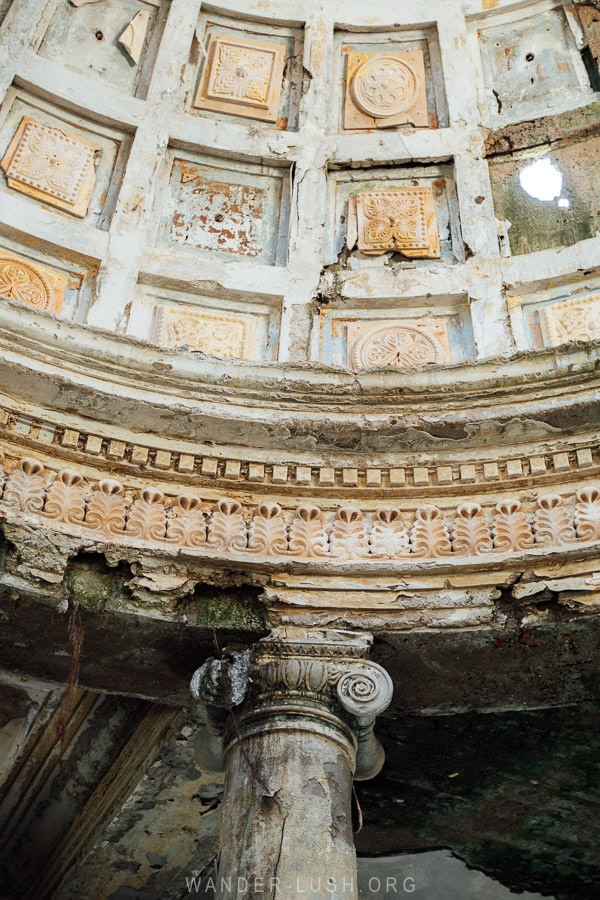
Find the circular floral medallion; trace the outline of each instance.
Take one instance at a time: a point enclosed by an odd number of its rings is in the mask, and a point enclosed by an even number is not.
[[[442,363],[444,359],[444,352],[440,343],[433,337],[414,327],[383,325],[372,330],[359,339],[352,350],[352,362],[354,368],[391,367],[399,368],[424,365],[432,363]]]
[[[379,118],[396,116],[405,112],[413,106],[417,99],[420,85],[418,75],[403,61],[391,56],[376,56],[363,63],[356,72],[352,81],[352,92],[354,101],[361,111],[372,117]]]
[[[52,309],[54,302],[54,292],[49,282],[38,270],[22,261],[17,260],[13,258],[0,255],[0,295],[24,303],[37,309],[45,310]]]

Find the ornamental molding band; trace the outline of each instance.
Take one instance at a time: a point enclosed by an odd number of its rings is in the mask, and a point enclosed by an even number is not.
[[[286,44],[212,33],[209,37],[206,54],[207,60],[203,68],[194,102],[195,108],[248,117],[272,123],[277,122],[286,50]]]
[[[497,449],[493,456],[445,457],[414,464],[408,457],[398,456],[395,461],[376,466],[349,464],[325,465],[320,457],[292,462],[282,453],[270,459],[245,456],[243,447],[238,456],[218,455],[208,447],[200,448],[189,443],[173,442],[167,449],[150,434],[127,439],[121,431],[98,433],[72,421],[67,426],[62,422],[51,421],[45,411],[23,411],[12,406],[0,406],[0,431],[11,456],[27,453],[51,454],[82,465],[108,466],[112,472],[118,467],[129,477],[142,469],[155,477],[170,473],[179,477],[192,477],[203,482],[205,487],[223,485],[223,490],[231,490],[250,485],[316,492],[336,488],[344,494],[354,495],[367,489],[414,491],[435,490],[436,494],[466,490],[492,489],[506,481],[510,485],[537,482],[546,487],[568,475],[590,480],[600,474],[600,449],[595,435],[572,444],[562,441],[552,451],[547,444],[506,448],[512,455],[500,456]],[[49,465],[61,465],[54,458]]]
[[[440,244],[432,187],[426,186],[400,189],[360,192],[349,198],[347,247],[351,250],[357,245],[359,250],[366,255],[379,255],[391,251],[398,252],[409,258],[440,259]]]
[[[60,311],[68,281],[68,276],[31,262],[19,256],[6,252],[0,251],[0,296],[18,302],[23,303],[35,309],[55,313]]]
[[[254,318],[222,314],[217,315],[194,310],[185,311],[163,307],[159,307],[156,314],[155,339],[160,346],[172,349],[184,347],[192,351],[199,351],[207,355],[223,358],[253,359],[255,355],[255,336],[256,324]]]
[[[8,186],[37,200],[43,201],[83,219],[88,210],[95,182],[94,157],[102,150],[98,145],[82,140],[58,128],[46,126],[28,117],[24,116],[0,164],[7,177]]]
[[[355,370],[366,368],[400,368],[433,364],[442,364],[448,362],[450,357],[449,342],[446,324],[442,320],[433,318],[413,321],[403,320],[380,322],[354,322],[348,324],[348,366]]]
[[[321,710],[329,717],[339,717],[354,734],[356,759],[353,776],[358,780],[372,778],[380,771],[384,761],[383,749],[373,734],[374,720],[389,707],[393,693],[393,684],[387,672],[379,665],[364,659],[372,642],[371,634],[323,629],[310,629],[289,625],[275,628],[249,650],[239,653],[225,651],[220,659],[208,659],[194,674],[191,683],[192,695],[207,707],[212,734],[224,734],[225,750],[239,740],[239,728],[243,732],[257,714],[275,717],[282,714],[296,719],[305,712],[311,720]],[[208,756],[212,762],[220,757],[212,748],[200,746],[201,762],[206,767]],[[237,721],[226,724],[222,715],[228,712]]]
[[[324,510],[309,501],[287,510],[274,501],[262,501],[247,518],[241,502],[233,497],[207,501],[190,492],[168,497],[158,488],[146,487],[132,491],[110,477],[93,484],[72,468],[53,473],[36,459],[25,457],[11,469],[5,460],[0,468],[0,517],[14,521],[24,517],[28,522],[100,541],[135,546],[185,548],[188,553],[233,559],[258,558],[364,563],[380,560],[436,560],[520,553],[537,550],[571,549],[600,540],[600,488],[592,485],[579,488],[574,495],[542,494],[533,507],[514,497],[499,500],[489,509],[476,502],[461,502],[453,512],[425,503],[412,513],[387,505],[368,512],[350,505]]]
[[[540,320],[544,341],[548,345],[555,346],[574,341],[585,341],[600,340],[600,294],[589,297],[569,300],[552,306],[545,307],[540,310]]]
[[[389,128],[405,124],[417,127],[427,127],[429,123],[425,85],[425,68],[423,50],[408,51],[391,51],[367,53],[355,52],[348,53],[347,62],[346,95],[344,113],[344,129],[354,129]]]

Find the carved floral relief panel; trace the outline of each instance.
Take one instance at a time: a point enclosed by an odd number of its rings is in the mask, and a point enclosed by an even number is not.
[[[540,321],[545,344],[554,346],[573,341],[585,341],[600,340],[600,294],[589,297],[570,300],[540,309]]]
[[[183,346],[220,357],[270,360],[277,357],[279,343],[280,311],[281,298],[270,298],[273,302],[262,302],[250,294],[234,297],[220,292],[216,294],[192,293],[188,290],[170,289],[160,285],[140,283],[132,302],[126,334],[137,339],[150,340],[163,346],[175,349]]]
[[[325,265],[335,264],[354,269],[374,268],[389,264],[425,267],[431,265],[427,260],[442,260],[449,264],[465,261],[461,233],[459,207],[453,168],[449,165],[432,165],[405,167],[400,166],[330,171],[328,175],[328,194],[333,221],[326,223],[324,254]],[[389,259],[391,252],[398,255]]]
[[[277,122],[286,50],[286,44],[227,34],[212,34],[208,37],[207,60],[202,71],[194,102],[196,108],[244,116],[270,122]]]
[[[28,117],[24,116],[0,164],[5,173],[9,187],[40,201],[46,202],[75,216],[82,218],[87,214],[95,182],[95,156],[101,149],[98,145],[83,140],[61,129],[44,125]]]
[[[423,128],[429,124],[425,83],[425,67],[423,50],[405,51],[382,50],[374,53],[352,52],[347,55],[346,88],[344,115],[344,129],[386,128],[407,124]]]
[[[391,251],[396,251],[410,258],[440,259],[440,242],[432,187],[427,186],[388,190],[360,192],[349,198],[347,244],[349,250],[356,246],[363,254],[378,255]]]
[[[443,320],[434,318],[414,320],[392,320],[348,323],[348,350],[347,365],[354,370],[365,368],[400,368],[433,364],[442,364],[449,361],[450,353],[447,325]]]
[[[279,173],[271,175],[265,167],[238,167],[230,169],[208,165],[195,164],[192,160],[177,158],[173,161],[168,195],[163,215],[161,238],[169,243],[175,243],[187,250],[199,251],[205,255],[222,254],[228,257],[235,255],[269,264],[277,264],[284,254],[279,229],[286,226],[281,220],[283,192],[283,179]]]
[[[32,263],[28,260],[11,253],[0,250],[0,296],[23,303],[36,309],[56,313],[60,311],[68,281],[67,276],[44,266]]]
[[[255,337],[256,323],[252,317],[218,314],[197,310],[182,310],[162,307],[157,310],[155,333],[155,339],[159,345],[171,349],[179,348],[184,346],[191,351],[200,351],[208,355],[224,358],[255,359]]]

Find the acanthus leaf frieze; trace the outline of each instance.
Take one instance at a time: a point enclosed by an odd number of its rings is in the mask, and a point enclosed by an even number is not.
[[[521,554],[535,549],[568,548],[600,539],[600,490],[595,484],[579,488],[574,495],[539,494],[534,505],[510,496],[489,507],[464,501],[453,511],[425,502],[413,512],[385,505],[372,511],[341,505],[336,510],[307,503],[285,509],[277,502],[261,501],[250,516],[236,497],[220,497],[216,502],[188,492],[172,496],[150,486],[131,491],[116,479],[102,479],[94,484],[75,469],[62,469],[56,474],[29,456],[15,463],[4,460],[0,480],[3,489],[0,512],[4,517],[25,517],[47,528],[71,529],[103,541],[119,540],[134,545],[138,541],[168,548],[176,546],[218,557],[238,557],[361,563],[399,559],[443,561],[450,558],[489,557],[498,554]]]

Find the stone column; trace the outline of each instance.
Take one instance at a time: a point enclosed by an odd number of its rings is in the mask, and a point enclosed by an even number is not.
[[[292,900],[303,897],[354,900],[357,896],[356,860],[352,834],[352,779],[373,777],[383,765],[384,752],[373,733],[374,717],[388,706],[392,693],[391,680],[383,668],[365,659],[372,639],[368,634],[289,627],[277,629],[244,654],[225,654],[221,660],[210,660],[194,674],[192,693],[207,706],[209,730],[200,736],[198,748],[199,765],[214,769],[220,760],[219,738],[222,734],[225,783],[217,898],[260,898],[264,900]]]

